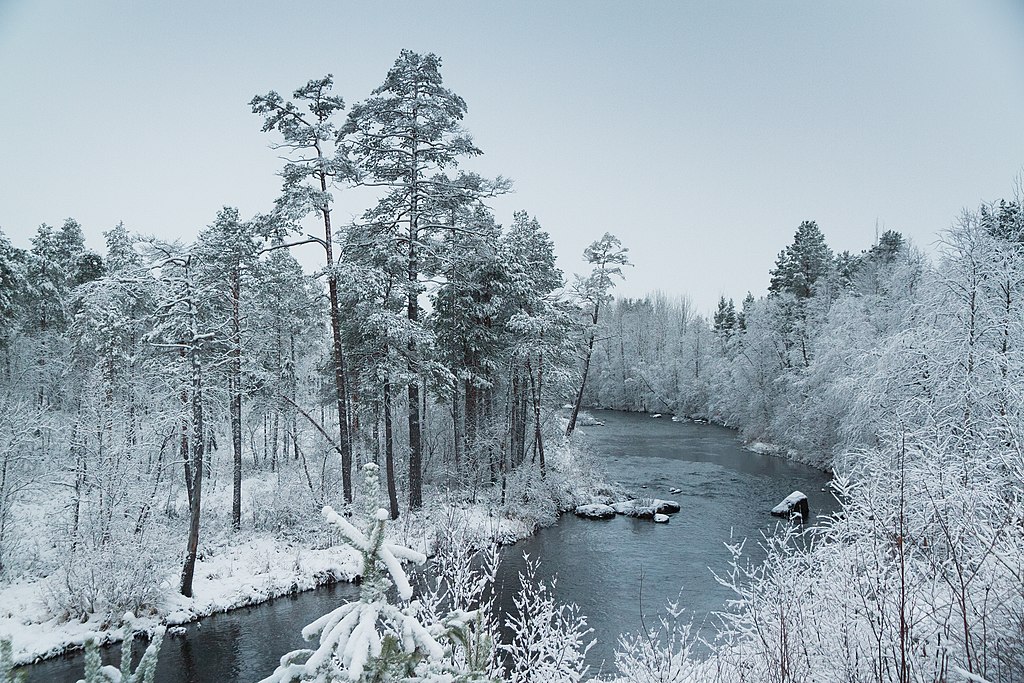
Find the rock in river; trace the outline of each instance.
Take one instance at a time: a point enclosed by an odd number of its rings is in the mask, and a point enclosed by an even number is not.
[[[654,515],[653,520],[655,523],[668,523],[670,519],[667,515],[658,513]]]
[[[577,516],[590,519],[607,519],[615,517],[617,511],[610,506],[602,504],[586,504],[575,507],[574,512]]]
[[[808,499],[806,495],[799,491],[794,491],[771,510],[771,515],[793,519],[799,519],[799,521],[805,521],[809,519],[809,508]]]
[[[626,516],[650,519],[657,514],[668,514],[680,511],[680,505],[678,502],[658,499],[642,499],[640,500],[630,500],[613,503],[612,508],[618,513]]]

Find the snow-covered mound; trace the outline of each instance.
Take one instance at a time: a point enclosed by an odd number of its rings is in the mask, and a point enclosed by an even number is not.
[[[596,503],[594,504],[588,504],[577,506],[574,511],[577,516],[590,519],[607,519],[615,517],[616,511],[612,506]]]
[[[668,523],[670,519],[667,515],[658,513],[653,516],[653,521],[656,523]]]
[[[644,518],[648,519],[652,518],[657,514],[668,514],[677,512],[681,509],[679,502],[656,499],[646,499],[644,500],[628,500],[615,503],[611,506],[616,513],[631,517]]]
[[[604,426],[604,422],[596,418],[591,414],[585,411],[581,411],[577,417],[577,426]]]

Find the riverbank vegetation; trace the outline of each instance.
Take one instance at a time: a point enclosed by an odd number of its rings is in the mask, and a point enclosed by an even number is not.
[[[330,76],[311,80],[286,97],[272,90],[249,103],[281,162],[281,195],[267,198],[267,213],[245,218],[232,208],[222,209],[192,243],[170,242],[116,225],[107,232],[104,254],[87,247],[80,224],[41,225],[25,251],[0,234],[0,612],[18,661],[57,652],[100,631],[116,639],[124,612],[173,623],[357,574],[359,558],[335,548],[337,536],[311,523],[320,507],[357,505],[352,473],[363,463],[379,463],[386,506],[400,540],[428,551],[437,525],[457,515],[476,545],[519,539],[589,497],[594,480],[583,452],[571,448],[555,410],[578,390],[577,359],[594,315],[613,283],[603,261],[574,291],[556,266],[552,240],[536,218],[521,210],[503,227],[485,202],[510,188],[508,179],[477,176],[462,165],[482,153],[461,124],[468,105],[444,85],[437,56],[403,51],[380,86],[347,112]],[[365,211],[346,223],[334,215],[335,195],[351,190],[368,199]],[[310,244],[322,249],[322,270],[308,275],[293,256],[293,249]],[[623,263],[625,251],[612,235],[595,241],[594,254]]]
[[[628,681],[1024,681],[1024,456],[1021,451],[1024,384],[1024,219],[1019,195],[966,212],[939,236],[937,259],[930,258],[891,230],[860,254],[832,254],[818,225],[805,221],[777,260],[766,297],[747,296],[739,307],[724,297],[711,321],[699,317],[685,301],[660,296],[614,302],[598,336],[605,339],[591,363],[590,403],[633,410],[668,410],[736,426],[746,439],[774,443],[794,457],[835,470],[841,511],[805,537],[795,529],[766,540],[767,562],[748,568],[737,544],[735,566],[721,578],[736,593],[707,659],[677,638],[667,650],[631,640]]]

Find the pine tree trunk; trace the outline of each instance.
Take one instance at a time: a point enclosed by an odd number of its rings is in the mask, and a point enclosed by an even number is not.
[[[420,411],[419,370],[415,337],[410,335],[408,346],[408,368],[410,375],[408,387],[409,476],[410,508],[415,509],[422,507],[422,455]],[[419,317],[418,292],[419,265],[417,248],[418,232],[418,203],[416,167],[417,148],[414,141],[412,151],[413,169],[408,251],[408,271],[407,316],[413,330]]]
[[[343,499],[349,503],[353,501],[352,484],[352,452],[348,428],[347,389],[346,373],[341,330],[341,319],[338,298],[338,282],[333,270],[334,266],[330,210],[325,207],[321,209],[325,231],[324,243],[328,272],[328,282],[332,336],[332,349],[334,365],[334,374],[337,403],[339,439],[342,461]],[[327,192],[326,174],[320,172],[319,177],[322,191]]]
[[[460,406],[461,396],[459,390],[459,381],[456,373],[453,372],[453,376],[451,398],[452,412],[453,434],[453,458],[456,475],[458,475],[461,462],[461,451],[463,435],[463,423],[462,425]]]
[[[391,519],[397,519],[399,514],[395,476],[395,465],[394,458],[392,412],[391,407],[391,385],[389,381],[384,383],[383,392],[385,437],[385,459],[386,481],[390,509]]]
[[[596,327],[599,319],[600,303],[599,299],[595,301],[593,310],[591,316],[591,328],[578,392],[573,407],[566,432],[566,437],[571,436],[575,428],[584,393],[595,343],[596,333]]]
[[[528,359],[526,368],[529,375],[534,417],[534,447],[539,457],[539,461],[542,477],[545,475],[546,467],[541,420],[541,407],[543,354],[539,354],[538,359],[536,377]]]

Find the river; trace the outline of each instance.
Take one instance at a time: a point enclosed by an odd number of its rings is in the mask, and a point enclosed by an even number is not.
[[[742,449],[736,432],[724,428],[614,411],[592,411],[605,425],[580,428],[589,446],[587,457],[597,459],[609,478],[642,496],[675,500],[683,506],[667,525],[621,517],[598,522],[564,515],[556,525],[504,550],[501,565],[502,607],[509,610],[517,573],[524,567],[523,553],[540,560],[539,577],[558,577],[555,594],[561,601],[578,603],[598,642],[587,657],[594,673],[611,670],[617,634],[641,628],[641,606],[647,626],[654,626],[669,600],[678,600],[698,626],[710,633],[710,614],[721,609],[731,594],[714,579],[711,571],[726,572],[730,556],[725,544],[731,537],[756,539],[780,522],[767,511],[796,488],[808,494],[812,514],[835,507],[830,494],[823,491],[829,477],[823,472],[776,457],[755,454]],[[359,593],[354,585],[340,584],[207,618],[189,626],[185,637],[165,639],[158,666],[157,683],[251,683],[271,673],[283,652],[305,646],[299,632],[308,622]],[[83,661],[80,653],[50,660],[25,668],[30,683],[73,683],[82,677]],[[120,661],[117,646],[104,653],[105,661]],[[760,558],[755,542],[746,544],[751,560]]]

